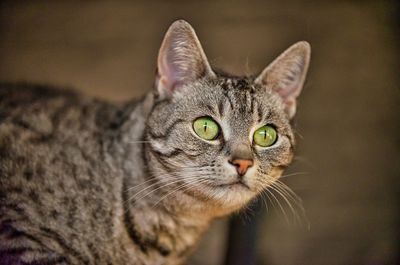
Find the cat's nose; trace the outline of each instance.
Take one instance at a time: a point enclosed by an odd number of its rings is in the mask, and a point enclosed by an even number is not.
[[[235,166],[237,171],[240,176],[243,176],[252,165],[253,167],[253,160],[247,159],[234,159],[228,162],[232,163],[231,164]]]

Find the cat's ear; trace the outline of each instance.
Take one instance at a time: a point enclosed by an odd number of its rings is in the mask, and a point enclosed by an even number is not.
[[[280,95],[285,105],[285,110],[290,119],[295,115],[296,109],[296,99],[299,95],[302,89],[308,69],[310,59],[311,49],[309,43],[302,41],[293,45],[284,52],[267,67],[262,72],[256,79],[255,82],[270,87]]]
[[[158,56],[157,73],[155,86],[157,95],[162,98],[169,97],[178,89],[183,85],[187,84],[207,75],[211,77],[215,76],[209,64],[199,41],[193,29],[190,24],[183,20],[177,20],[169,28],[162,43]]]

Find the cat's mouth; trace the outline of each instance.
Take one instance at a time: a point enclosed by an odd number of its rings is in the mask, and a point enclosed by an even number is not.
[[[231,188],[229,189],[238,188],[247,188],[245,189],[251,190],[250,187],[241,179],[239,179],[228,183],[218,184],[214,185],[217,187],[222,188]]]

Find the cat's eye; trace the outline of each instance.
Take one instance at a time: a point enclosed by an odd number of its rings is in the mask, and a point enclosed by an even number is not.
[[[218,125],[212,118],[208,117],[203,117],[196,119],[193,123],[193,128],[196,134],[200,137],[206,140],[212,140],[216,139],[219,133],[219,127]]]
[[[262,147],[268,147],[272,145],[276,142],[277,138],[277,133],[275,128],[269,125],[266,125],[261,127],[254,132],[253,139],[254,143]]]

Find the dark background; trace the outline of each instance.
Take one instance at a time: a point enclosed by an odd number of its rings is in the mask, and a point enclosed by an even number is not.
[[[280,200],[288,216],[288,223],[278,207],[269,206],[269,210],[258,214],[260,229],[257,235],[258,264],[264,265],[399,264],[400,243],[400,158],[399,116],[400,106],[399,6],[394,1],[251,1],[158,1],[1,1],[0,8],[0,79],[8,81],[24,80],[75,87],[87,94],[114,101],[119,101],[144,94],[152,88],[157,53],[164,33],[171,22],[178,18],[184,18],[195,27],[212,65],[237,74],[259,73],[276,55],[298,40],[310,41],[313,51],[309,75],[301,97],[295,125],[299,144],[295,162],[286,174],[301,173],[283,180],[303,199],[310,226],[305,219],[299,226],[284,200]],[[200,249],[192,260],[192,264],[221,264],[226,251],[226,219],[216,223],[203,241]],[[249,222],[251,214],[245,213],[243,223]]]

